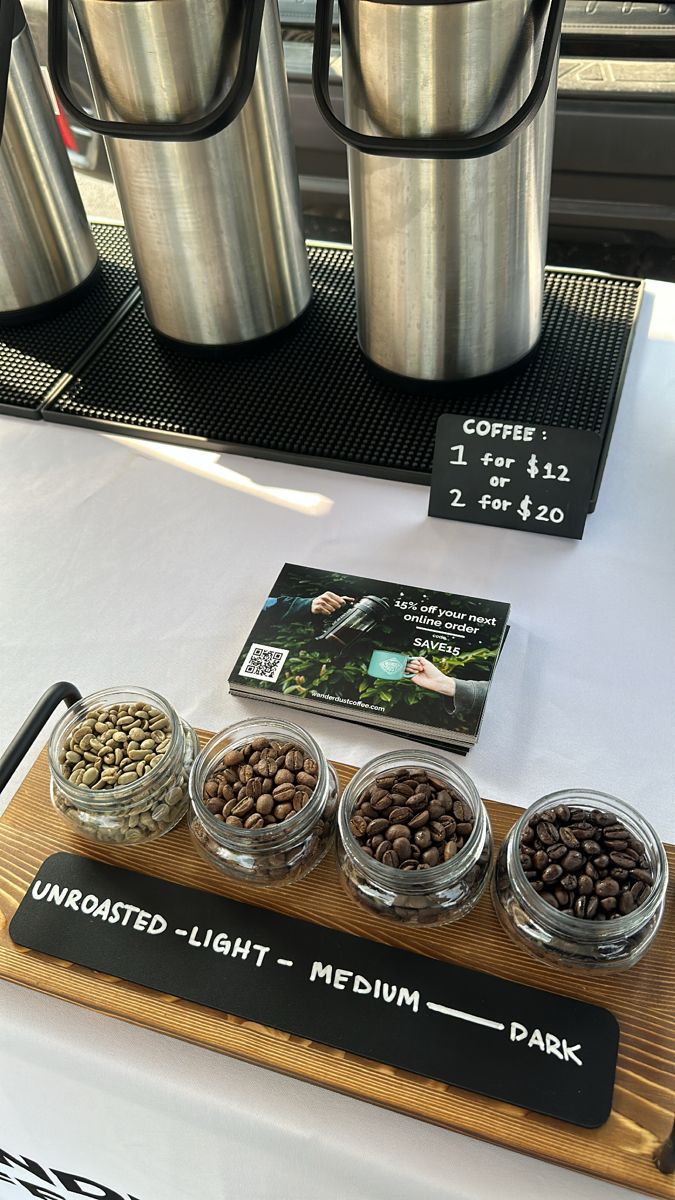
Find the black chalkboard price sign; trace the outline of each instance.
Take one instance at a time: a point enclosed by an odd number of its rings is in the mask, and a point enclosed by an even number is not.
[[[601,439],[592,432],[533,424],[512,423],[464,415],[444,414],[438,420],[429,509],[430,516],[578,539],[582,538],[601,451]]]

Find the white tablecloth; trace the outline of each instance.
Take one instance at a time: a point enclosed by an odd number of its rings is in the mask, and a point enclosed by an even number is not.
[[[493,683],[479,744],[464,762],[484,795],[523,805],[551,790],[580,784],[618,794],[645,811],[664,838],[675,839],[673,791],[675,735],[675,285],[652,283],[643,305],[599,502],[581,542],[429,519],[427,489],[336,473],[167,447],[24,420],[0,417],[0,746],[4,746],[43,689],[59,678],[71,679],[84,693],[119,682],[144,684],[166,695],[189,721],[212,729],[263,710],[260,704],[230,698],[225,679],[275,575],[285,560],[512,602],[512,628]],[[95,1180],[102,1186],[85,1194],[139,1200],[320,1200],[492,1199],[498,1187],[503,1197],[608,1200],[617,1189],[87,1012],[12,986],[0,985],[0,1151]],[[403,741],[352,724],[301,715],[330,755],[354,763]],[[15,1182],[37,1178],[1,1161],[0,1200],[28,1193]],[[45,1196],[70,1194],[43,1181]]]

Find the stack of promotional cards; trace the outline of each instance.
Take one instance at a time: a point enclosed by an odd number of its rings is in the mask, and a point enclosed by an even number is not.
[[[286,564],[271,590],[228,679],[232,694],[275,700],[292,707],[356,721],[465,753],[477,740],[491,679],[506,635],[509,607],[506,603]]]

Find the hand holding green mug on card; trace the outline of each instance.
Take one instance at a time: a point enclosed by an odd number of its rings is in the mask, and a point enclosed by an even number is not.
[[[414,657],[408,660],[406,672],[416,685],[431,691],[450,697],[454,697],[456,692],[456,682],[453,677],[444,675],[442,671],[426,658],[422,657]]]

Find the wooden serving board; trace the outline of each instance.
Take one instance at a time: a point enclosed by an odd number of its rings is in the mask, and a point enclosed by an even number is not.
[[[544,965],[513,945],[498,925],[488,891],[468,918],[441,930],[400,929],[364,912],[341,888],[333,851],[305,880],[288,888],[265,890],[226,881],[196,855],[184,824],[147,848],[112,849],[78,839],[49,803],[49,772],[45,748],[0,820],[0,977],[102,1012],[395,1110],[653,1195],[675,1199],[675,1174],[661,1174],[653,1158],[672,1130],[675,1105],[675,886],[671,882],[667,910],[661,930],[643,962],[623,975],[587,980]],[[15,946],[8,935],[8,924],[44,858],[61,849],[229,897],[409,950],[605,1006],[617,1016],[621,1032],[614,1102],[610,1120],[599,1129],[586,1130],[274,1030]],[[486,801],[496,840],[499,844],[521,811],[516,807]],[[356,768],[335,763],[342,787]],[[675,847],[668,847],[671,879],[675,879]]]

